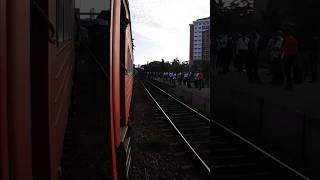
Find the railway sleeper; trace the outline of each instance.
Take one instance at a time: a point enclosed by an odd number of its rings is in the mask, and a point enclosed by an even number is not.
[[[238,173],[245,172],[243,173],[254,172],[261,171],[261,168],[256,162],[248,160],[247,162],[236,162],[230,163],[214,164],[213,167],[215,172],[218,173],[227,173],[229,174],[234,173]]]
[[[210,134],[210,128],[207,126],[203,127],[194,127],[184,128],[180,128],[182,132],[187,133],[192,133],[196,135],[196,134],[200,133],[204,133],[204,132],[208,133],[208,138]]]
[[[195,116],[191,113],[189,112],[177,113],[173,112],[175,113],[167,114],[173,117],[186,118],[194,118]]]
[[[274,174],[268,171],[263,171],[261,172],[255,172],[243,173],[239,173],[227,174],[229,173],[223,174],[213,174],[213,179],[216,180],[259,180],[269,180],[273,178],[277,179],[274,176]]]
[[[199,134],[194,135],[196,134],[183,134],[184,137],[190,142],[196,141],[200,141],[204,139],[208,139],[209,141],[209,134],[206,132]]]
[[[186,123],[179,123],[175,121],[176,125],[180,127],[178,128],[182,128],[186,127],[184,128],[193,127],[205,127],[208,125],[204,122],[197,121],[193,121]]]
[[[180,123],[186,124],[196,122],[204,122],[199,120],[199,119],[192,117],[176,117],[168,116],[173,118],[170,118],[176,123],[182,124]]]
[[[241,163],[254,162],[252,161],[256,162],[256,160],[251,158],[248,156],[240,154],[236,154],[238,155],[223,156],[223,158],[216,158],[212,157],[211,159],[213,164],[219,165],[236,163]]]
[[[197,149],[210,149],[210,143],[209,142],[205,142],[205,141],[202,143],[193,143],[196,141],[190,141],[190,143],[192,146],[193,147]]]

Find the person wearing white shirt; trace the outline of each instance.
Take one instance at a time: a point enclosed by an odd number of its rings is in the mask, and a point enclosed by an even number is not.
[[[282,74],[283,74],[282,69],[282,54],[281,47],[283,43],[282,31],[278,31],[272,39],[272,44],[270,44],[271,64],[272,83],[273,84],[283,84],[283,79],[284,81]]]
[[[189,78],[189,74],[190,73],[186,72],[184,74],[184,79],[183,80],[185,85],[187,86],[188,78]]]
[[[182,73],[180,71],[177,75],[177,78],[180,86],[182,83],[182,78],[183,80],[182,75]]]
[[[248,57],[249,44],[250,40],[249,38],[243,35],[243,36],[239,38],[237,43],[236,50],[237,59],[238,63],[237,62],[238,71],[241,72],[242,72],[243,68],[243,66],[245,63]]]

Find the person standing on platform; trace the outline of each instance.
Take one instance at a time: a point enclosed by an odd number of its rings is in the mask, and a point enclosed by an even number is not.
[[[286,28],[284,32],[284,36],[283,45],[282,43],[281,49],[283,53],[284,68],[285,72],[286,82],[285,89],[288,90],[293,90],[293,66],[298,56],[298,43],[297,39],[293,36],[292,30],[288,28]]]
[[[169,74],[169,80],[170,86],[173,82],[172,80],[173,76],[173,73],[171,71]]]
[[[182,85],[182,78],[183,80],[182,73],[180,71],[177,75],[177,80],[178,78],[179,85]]]
[[[174,72],[172,76],[173,87],[174,86],[176,86],[176,80],[177,74]]]
[[[195,88],[198,88],[199,82],[198,76],[199,72],[198,70],[194,75],[193,80],[194,78],[194,84]]]
[[[237,61],[237,67],[239,72],[242,72],[243,70],[243,66],[248,58],[248,54],[249,46],[250,39],[244,35],[241,37],[240,37],[237,43],[236,49]]]
[[[224,68],[227,63],[228,63],[227,60],[228,62],[227,55],[228,51],[227,49],[228,39],[228,35],[226,34],[222,34],[219,43],[220,48],[218,49],[220,49],[219,54],[219,66],[221,66],[224,72]]]
[[[188,88],[192,88],[191,85],[192,72],[189,72],[187,76],[187,86]]]
[[[249,84],[250,83],[261,83],[258,72],[258,59],[259,41],[259,36],[254,32],[250,34],[250,39],[248,47],[249,51],[248,57],[246,61],[246,67],[248,79]]]
[[[184,75],[183,82],[186,87],[187,85],[188,80],[187,80],[189,75],[188,72],[185,72]]]
[[[282,64],[281,53],[282,55],[281,48],[283,41],[283,36],[281,31],[277,31],[279,32],[276,32],[272,40],[269,45],[270,50],[271,62],[271,70],[272,80],[272,84],[283,84],[283,77]]]
[[[197,80],[198,78],[198,83],[199,89],[200,91],[203,87],[203,82],[204,76],[202,72],[200,70],[198,73],[198,77]]]
[[[225,47],[223,51],[224,51],[223,54],[224,54],[223,57],[222,68],[223,66],[223,73],[228,73],[230,71],[229,68],[231,61],[233,56],[234,48],[233,40],[231,36],[226,35],[225,42]]]
[[[319,37],[317,36],[313,36],[311,40],[310,47],[310,60],[311,74],[311,82],[314,83],[318,81],[318,68],[319,50]]]

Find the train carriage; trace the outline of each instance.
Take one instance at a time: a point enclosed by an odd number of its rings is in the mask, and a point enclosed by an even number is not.
[[[0,117],[0,179],[5,180],[13,179],[20,180],[42,179],[51,180],[58,180],[63,148],[64,135],[68,118],[75,64],[74,35],[74,14],[75,0],[68,0],[1,0],[0,5],[0,70]],[[127,0],[110,0],[110,43],[110,49],[104,50],[109,53],[109,62],[106,63],[110,71],[109,92],[110,98],[109,103],[109,118],[105,120],[108,124],[107,135],[111,143],[107,145],[110,150],[107,159],[113,163],[108,176],[112,179],[122,179],[127,177],[130,163],[130,138],[127,133],[133,81],[133,49],[130,18],[129,4]]]
[[[111,33],[110,66],[110,118],[113,123],[114,139],[114,143],[117,148],[116,158],[118,163],[117,165],[119,173],[127,177],[131,159],[130,154],[131,150],[130,145],[130,137],[127,137],[128,123],[131,100],[133,80],[133,52],[132,31],[130,21],[131,21],[130,17],[129,4],[128,0],[117,1],[115,0],[111,4]],[[113,18],[118,17],[120,18]]]

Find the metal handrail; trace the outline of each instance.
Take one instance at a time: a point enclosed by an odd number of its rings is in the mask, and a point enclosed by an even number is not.
[[[167,119],[173,127],[175,130],[187,145],[197,158],[203,165],[210,174],[210,168],[198,154],[190,144],[185,138],[175,125],[169,117],[158,103],[147,88],[145,86],[143,82],[141,82],[142,85],[152,99],[156,104],[163,114]]]
[[[215,124],[225,131],[226,131],[245,143],[253,148],[271,159],[280,165],[293,173],[301,178],[305,180],[311,180],[310,178],[304,175],[288,165],[283,162],[277,158],[273,156],[269,153],[265,151],[237,133],[226,127],[220,123],[201,114],[184,103],[175,98],[160,88],[148,81],[147,82],[165,94],[170,97],[174,100],[178,102],[185,107],[191,110],[201,117],[208,121],[209,122],[211,122]]]

